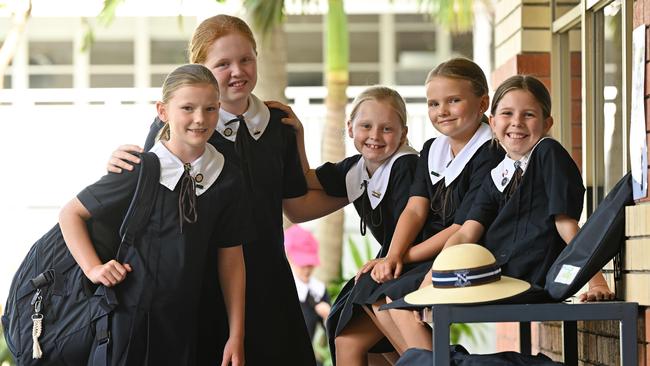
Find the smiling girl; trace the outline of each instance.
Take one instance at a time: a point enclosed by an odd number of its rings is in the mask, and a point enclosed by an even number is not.
[[[455,58],[442,63],[429,72],[425,83],[429,118],[433,126],[441,135],[425,142],[418,161],[413,183],[410,189],[408,202],[400,216],[388,251],[385,257],[364,267],[361,272],[369,272],[374,280],[382,284],[369,300],[374,301],[376,305],[399,298],[419,287],[425,273],[429,272],[433,260],[449,237],[459,229],[484,178],[503,156],[503,150],[491,143],[492,135],[484,114],[489,104],[487,80],[480,67],[471,61],[463,58]],[[403,349],[421,345],[420,339],[427,334],[415,320],[411,313],[403,310],[378,311],[378,319],[385,329],[391,332],[391,336],[403,342]],[[422,238],[417,237],[421,231]]]
[[[524,280],[543,288],[548,269],[563,249],[573,238],[579,229],[578,223],[583,207],[584,186],[577,166],[566,150],[556,141],[546,136],[553,123],[551,115],[551,99],[547,89],[539,80],[531,76],[513,76],[502,83],[496,91],[491,110],[490,124],[498,141],[508,153],[483,183],[474,204],[460,230],[446,242],[446,246],[476,242],[482,238],[484,244],[494,255],[504,275]],[[600,272],[590,280],[588,292],[581,295],[581,300],[603,300],[614,298]]]
[[[210,69],[219,83],[221,107],[217,124],[208,142],[238,166],[243,177],[246,196],[239,204],[251,207],[249,231],[256,234],[256,240],[244,243],[244,255],[246,266],[246,365],[315,365],[315,359],[301,310],[292,274],[284,251],[282,219],[283,208],[288,213],[304,205],[301,197],[308,191],[296,147],[295,131],[279,121],[286,116],[282,110],[268,107],[252,93],[257,81],[257,58],[256,43],[251,30],[243,20],[229,15],[217,15],[202,21],[196,29],[188,47],[190,62],[201,64]],[[218,336],[211,329],[219,325],[211,317],[217,290],[209,280],[204,292],[203,311],[194,315],[203,317],[201,336],[208,360],[219,357],[214,347]],[[139,160],[125,151],[140,149],[136,146],[126,145],[114,153],[108,165],[111,171],[127,169]],[[144,148],[149,149],[162,124],[155,119]],[[216,273],[206,272],[206,278],[213,279]],[[220,230],[227,231],[231,228],[221,226]]]
[[[306,199],[309,203],[288,217],[295,222],[306,221],[328,214],[352,202],[361,219],[360,231],[363,236],[368,228],[381,247],[376,258],[383,258],[388,251],[397,220],[406,203],[417,160],[417,152],[406,144],[407,129],[405,104],[402,98],[395,90],[380,85],[364,90],[355,98],[347,125],[347,133],[359,153],[336,163],[326,163],[314,170],[310,170],[303,150],[301,156],[309,188]],[[337,363],[341,365],[367,364],[368,352],[390,352],[392,347],[381,339],[385,337],[361,308],[374,304],[370,299],[379,285],[368,275],[360,272],[347,282],[334,303],[327,321],[327,328],[331,351]],[[304,135],[301,124],[289,107],[274,102],[268,104],[285,110],[290,117],[283,121],[297,129],[299,144]]]
[[[216,293],[224,296],[214,301],[222,306],[213,308],[213,315],[220,325],[214,332],[226,332],[225,337],[211,346],[224,356],[211,362],[226,365],[243,365],[244,307],[245,277],[241,243],[248,237],[245,222],[247,212],[241,208],[240,201],[244,195],[241,178],[236,166],[207,142],[213,131],[219,117],[219,92],[216,80],[210,71],[201,65],[184,65],[171,72],[163,84],[163,99],[156,104],[158,116],[164,125],[160,138],[151,149],[160,161],[160,178],[154,202],[150,202],[151,216],[132,246],[125,248],[127,263],[120,263],[113,259],[118,248],[106,248],[91,242],[88,229],[94,223],[107,223],[114,228],[115,237],[138,183],[138,169],[122,174],[110,173],[82,191],[61,210],[59,221],[62,232],[70,251],[84,273],[93,283],[116,288],[119,303],[110,319],[110,359],[112,365],[198,365],[200,349],[197,331],[201,319],[192,315],[200,313],[205,271],[213,267]]]

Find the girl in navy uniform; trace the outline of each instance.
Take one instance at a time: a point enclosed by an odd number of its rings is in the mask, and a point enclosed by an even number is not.
[[[381,258],[386,255],[399,216],[405,206],[417,161],[417,151],[406,144],[407,129],[405,104],[402,98],[395,90],[380,85],[363,90],[355,99],[350,117],[347,123],[347,131],[359,153],[336,163],[326,163],[314,170],[309,169],[304,149],[301,149],[301,158],[310,190],[306,196],[310,203],[289,217],[294,222],[306,221],[322,216],[343,207],[349,203],[353,203],[361,219],[360,230],[363,236],[368,229],[381,246],[376,258]],[[383,339],[383,334],[360,307],[372,305],[374,301],[369,300],[379,284],[367,275],[360,274],[349,280],[343,288],[332,307],[326,324],[333,358],[340,365],[367,364],[367,352]],[[289,107],[273,102],[268,104],[284,108],[290,117],[283,122],[294,126],[298,133],[299,145],[304,147],[302,126]],[[388,352],[392,349],[380,343],[373,351]],[[353,339],[343,348],[339,347],[339,339]]]
[[[547,271],[567,243],[571,241],[579,229],[578,223],[583,207],[584,188],[579,170],[570,155],[557,141],[545,136],[554,122],[550,115],[551,101],[548,91],[539,80],[531,76],[513,76],[502,83],[496,91],[491,109],[490,124],[498,141],[508,153],[483,183],[474,204],[460,230],[446,242],[446,246],[468,242],[476,242],[483,237],[483,243],[494,255],[504,275],[524,280],[544,288]],[[597,300],[612,299],[613,295],[600,272],[589,281],[589,291],[581,295],[581,300]]]
[[[489,105],[488,88],[486,77],[478,65],[466,59],[456,58],[441,63],[428,74],[425,85],[430,120],[441,136],[428,140],[421,151],[408,202],[400,217],[386,257],[367,266],[363,271],[370,271],[372,278],[383,284],[375,291],[373,301],[389,302],[417,289],[420,285],[422,276],[430,270],[433,258],[439,253],[447,239],[461,227],[454,222],[463,221],[484,178],[503,156],[503,150],[491,143],[492,133],[484,115]],[[422,325],[415,323],[411,313],[403,310],[379,311],[378,320],[388,329],[392,329],[391,338],[401,343],[401,350],[411,347],[425,334]],[[417,237],[422,230],[422,239]]]
[[[282,219],[283,208],[288,213],[304,205],[301,198],[308,192],[297,151],[295,133],[292,128],[281,123],[280,119],[286,116],[282,110],[268,107],[252,93],[257,81],[256,43],[250,28],[239,18],[226,15],[217,15],[203,21],[195,31],[188,47],[190,62],[203,64],[212,71],[219,83],[221,107],[216,130],[208,142],[237,166],[244,178],[245,195],[252,208],[252,224],[248,230],[257,234],[257,239],[244,244],[247,286],[246,297],[246,327],[245,348],[247,365],[289,365],[304,366],[315,365],[315,359],[299,303],[293,278],[284,249]],[[127,154],[128,150],[139,150],[137,146],[125,145],[115,152],[109,164],[109,169],[129,168],[129,162],[138,163],[137,157]],[[215,290],[206,288],[204,294],[205,314],[210,314]],[[159,120],[154,120],[144,148],[149,148],[161,125]],[[212,349],[210,322],[206,321],[202,333],[206,348]]]
[[[217,122],[219,113],[219,88],[211,71],[200,65],[184,65],[171,72],[163,84],[163,100],[156,104],[158,115],[164,126],[160,139],[151,150],[160,160],[160,183],[149,221],[138,244],[127,254],[128,264],[101,257],[91,243],[85,220],[103,220],[118,224],[126,212],[138,180],[138,169],[120,174],[110,173],[86,188],[65,206],[60,213],[60,225],[66,242],[73,256],[86,275],[93,283],[116,287],[120,303],[111,319],[112,337],[112,364],[133,365],[197,365],[197,331],[201,294],[208,267],[215,268],[221,311],[219,315],[221,329],[213,329],[221,335],[224,327],[229,326],[229,336],[213,346],[223,353],[223,364],[243,365],[244,307],[245,274],[241,243],[246,239],[245,214],[239,202],[244,193],[240,174],[232,162],[207,142]],[[144,302],[149,295],[151,300],[148,311]],[[115,334],[124,329],[132,329],[128,334]],[[142,293],[135,294],[132,288],[143,288]]]

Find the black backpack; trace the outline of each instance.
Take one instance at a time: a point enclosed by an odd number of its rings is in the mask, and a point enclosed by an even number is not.
[[[547,272],[545,290],[551,298],[557,301],[565,300],[574,294],[596,274],[608,262],[620,252],[625,241],[625,207],[634,204],[631,173],[627,173],[611,190],[565,249],[561,252]]]
[[[18,365],[82,365],[87,364],[100,365],[106,363],[106,351],[110,339],[109,316],[118,303],[113,289],[94,285],[87,279],[66,246],[58,223],[34,244],[21,264],[12,281],[2,324],[7,345]],[[160,172],[159,159],[152,153],[142,153],[136,190],[119,230],[121,240],[115,258],[121,262],[120,255],[134,240],[148,220],[157,191]],[[32,332],[41,327],[38,343],[34,342]],[[33,353],[37,353],[38,347],[43,355],[39,358],[33,358]]]

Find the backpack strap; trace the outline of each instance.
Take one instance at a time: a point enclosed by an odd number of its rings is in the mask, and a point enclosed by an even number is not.
[[[160,163],[158,158],[154,153],[148,152],[140,154],[141,164],[138,179],[134,195],[121,225],[119,232],[122,239],[118,251],[116,255],[116,259],[121,262],[120,257],[120,253],[124,253],[123,249],[134,244],[134,241],[137,236],[144,228],[147,223],[152,210],[158,190],[158,186],[160,175]],[[95,336],[97,347],[94,349],[92,357],[92,366],[105,366],[109,365],[110,328],[110,314],[99,318],[95,324]],[[114,295],[112,288],[106,288],[106,294]]]
[[[121,239],[120,250],[124,244],[132,245],[135,238],[145,226],[153,208],[153,204],[156,198],[160,176],[160,163],[158,157],[151,152],[140,153],[141,163],[141,167],[135,192],[126,214],[122,222],[119,232]],[[119,258],[120,249],[117,254],[115,258]]]

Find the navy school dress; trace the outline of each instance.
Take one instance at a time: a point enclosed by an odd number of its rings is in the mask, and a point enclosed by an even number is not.
[[[179,212],[180,179],[184,171],[183,163],[161,144],[157,143],[152,150],[159,158],[161,165],[161,178],[149,221],[135,245],[127,249],[125,260],[133,269],[115,289],[119,304],[111,318],[111,365],[197,365],[197,329],[200,319],[195,315],[199,312],[202,290],[207,281],[214,280],[217,293],[214,317],[219,319],[213,334],[219,334],[220,342],[213,346],[222,349],[228,334],[227,317],[217,278],[206,278],[205,272],[212,268],[217,271],[218,248],[240,245],[248,238],[245,222],[247,214],[240,203],[243,192],[241,178],[236,167],[212,146],[207,146],[204,154],[192,164],[191,176],[202,175],[202,185],[197,187],[196,209],[198,221],[191,223],[181,222]],[[79,193],[77,197],[94,219],[118,223],[125,214],[137,184],[139,165],[133,171],[120,174],[110,173]],[[115,255],[106,258],[106,247],[97,251],[104,263]]]
[[[361,232],[363,236],[367,227],[381,246],[376,258],[384,257],[388,250],[398,219],[408,200],[408,190],[411,184],[417,161],[417,152],[409,146],[403,146],[376,170],[372,177],[368,176],[364,160],[360,154],[349,157],[335,164],[327,163],[316,169],[317,176],[326,193],[332,196],[347,197],[352,202],[361,219]],[[368,303],[368,299],[379,284],[374,281],[367,272],[355,285],[354,278],[350,279],[342,289],[333,305],[326,324],[331,353],[335,355],[334,340],[356,313],[364,310],[359,307]],[[375,348],[385,349],[385,341]]]
[[[256,239],[244,243],[244,255],[246,267],[246,311],[245,350],[246,364],[250,366],[265,365],[286,365],[307,366],[316,364],[315,358],[300,306],[292,273],[285,254],[282,221],[282,199],[306,195],[307,189],[297,150],[294,130],[280,121],[285,115],[283,111],[268,108],[256,97],[251,95],[248,109],[242,116],[247,128],[240,128],[240,118],[221,109],[216,131],[208,141],[235,164],[243,175],[245,196],[251,207],[251,225],[246,229],[255,233]],[[203,348],[209,352],[201,364],[220,364],[220,355],[215,348],[210,322],[204,320],[200,331]],[[204,314],[209,314],[214,300],[214,289],[205,288],[202,303]],[[149,146],[162,125],[157,118],[152,125],[145,148]]]
[[[470,140],[457,155],[453,157],[446,135],[425,142],[419,160],[414,181],[409,195],[427,198],[430,202],[430,209],[422,233],[424,241],[454,223],[462,223],[471,207],[485,177],[489,175],[490,170],[502,160],[505,153],[498,144],[493,141],[490,126],[483,122]],[[405,267],[401,277],[382,284],[375,292],[373,300],[386,296],[394,300],[401,298],[407,294],[418,289],[425,275],[430,272],[434,258]]]
[[[520,160],[524,172],[521,182],[509,199],[507,193],[513,181],[512,177],[515,169],[514,161],[507,157],[493,170],[483,183],[472,208],[467,215],[467,219],[477,221],[487,228],[484,238],[484,244],[494,255],[504,275],[524,280],[543,289],[548,270],[566,244],[557,231],[555,224],[555,216],[563,214],[579,221],[583,206],[583,197],[585,190],[578,168],[568,152],[556,141],[550,138],[545,138],[539,141],[529,155]]]

